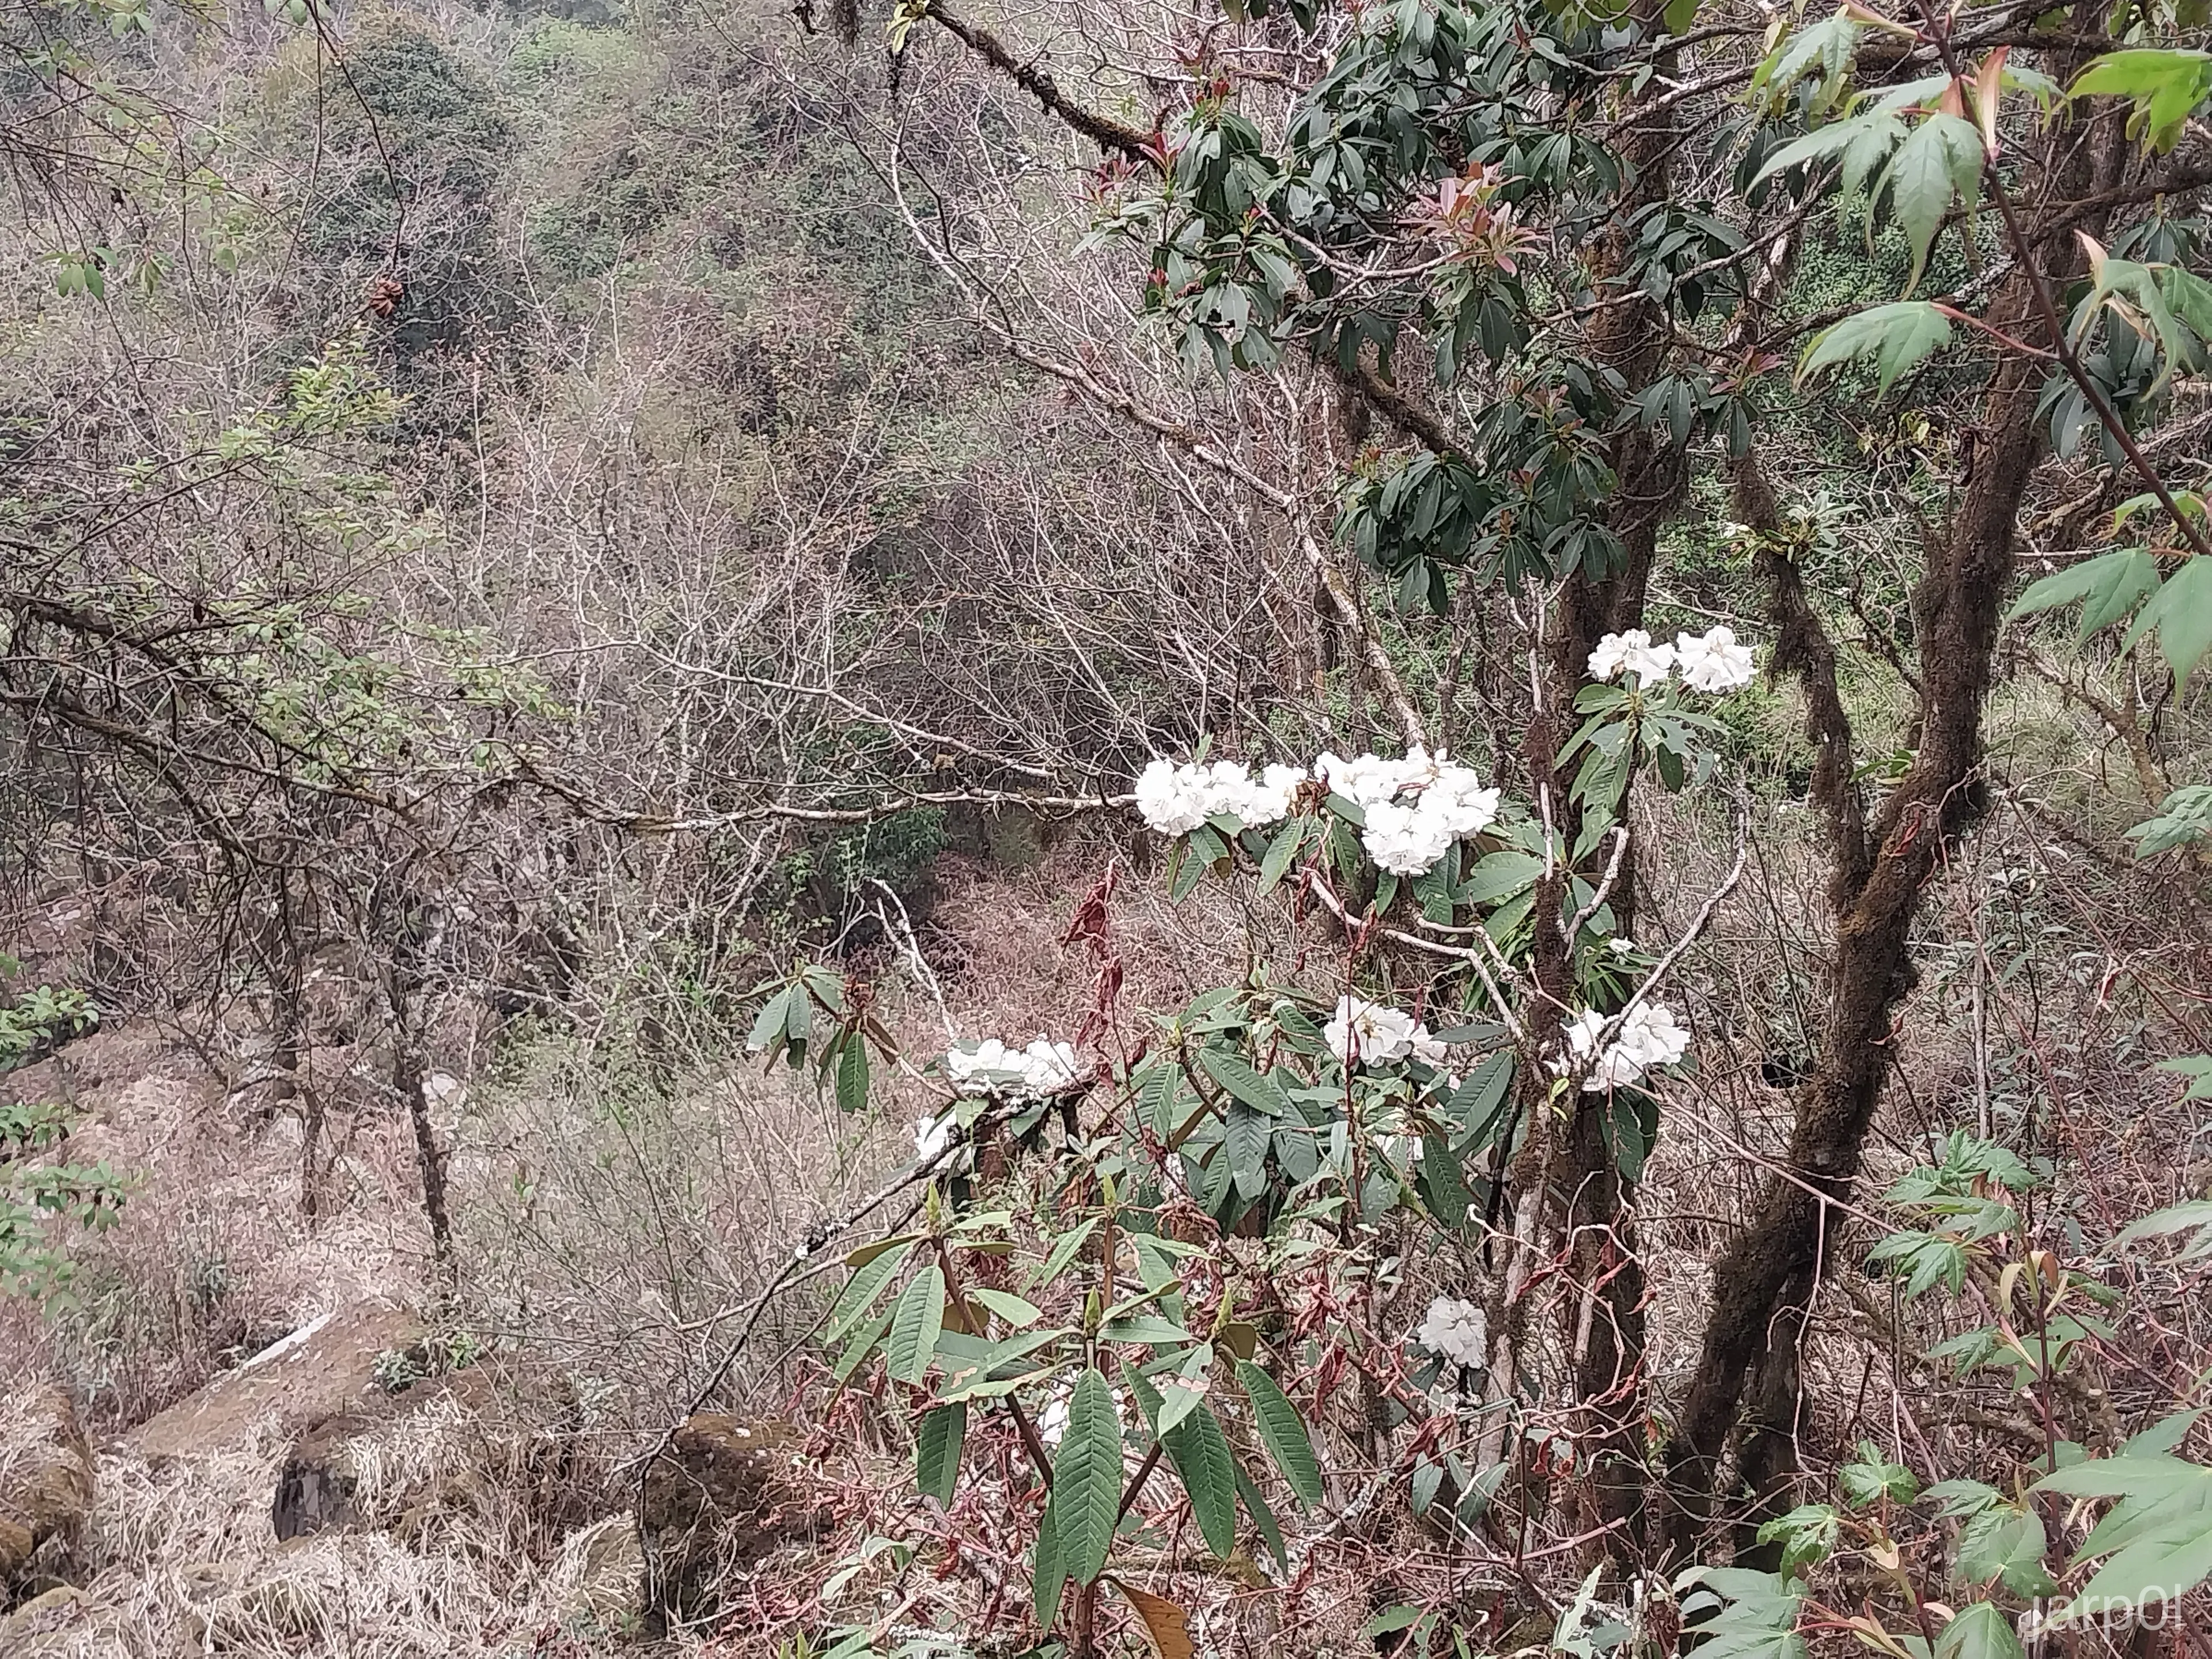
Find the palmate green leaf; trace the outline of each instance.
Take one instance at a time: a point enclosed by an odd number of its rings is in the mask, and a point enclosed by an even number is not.
[[[1426,1609],[1416,1603],[1395,1605],[1375,1614],[1362,1629],[1362,1637],[1370,1639],[1406,1629],[1419,1622],[1425,1615]]]
[[[2056,1593],[2057,1586],[2043,1565],[2048,1542],[2042,1520],[2029,1509],[1997,1502],[1972,1515],[1960,1528],[1954,1565],[1955,1576],[1964,1583],[1978,1587],[2000,1578],[2008,1591],[2034,1598]]]
[[[2133,106],[2128,131],[2156,152],[2171,149],[2189,115],[2212,94],[2212,53],[2199,51],[2137,48],[2108,53],[2093,61],[2070,88],[2070,97],[2101,94],[2127,98]]]
[[[2212,644],[2212,558],[2197,556],[2187,559],[2148,600],[2121,645],[2124,653],[2155,629],[2160,650],[2173,672],[2178,690],[2185,685],[2191,673]]]
[[[1838,1538],[1839,1518],[1832,1505],[1816,1504],[1802,1505],[1761,1525],[1757,1534],[1759,1543],[1781,1542],[1782,1549],[1780,1571],[1784,1579],[1809,1576],[1809,1569],[1832,1553]]]
[[[1854,1509],[1863,1509],[1881,1500],[1909,1504],[1919,1491],[1917,1480],[1908,1468],[1884,1458],[1876,1445],[1869,1441],[1860,1443],[1858,1460],[1842,1466],[1838,1472],[1839,1483],[1847,1505]]]
[[[1699,1585],[1703,1590],[1684,1597],[1684,1615],[1692,1620],[1716,1599],[1723,1604],[1718,1612],[1696,1624],[1700,1659],[1808,1659],[1809,1649],[1795,1628],[1802,1606],[1800,1597],[1782,1576],[1737,1568],[1701,1566],[1692,1569],[1675,1582],[1678,1592]]]
[[[1939,1635],[1934,1650],[1935,1659],[2025,1659],[2024,1650],[2009,1615],[1994,1603],[1979,1601],[1962,1608]]]
[[[2153,267],[2159,288],[2172,313],[2188,326],[2200,341],[2212,343],[2212,283],[2181,267],[2164,264]],[[2188,490],[2172,492],[2177,505],[2202,520],[2207,510],[2203,497]]]
[[[1321,1472],[1306,1427],[1295,1407],[1267,1373],[1253,1361],[1239,1361],[1237,1375],[1250,1399],[1263,1445],[1303,1505],[1310,1508],[1321,1501],[1323,1493]]]
[[[1842,159],[1841,193],[1846,203],[1859,195],[1875,168],[1906,136],[1906,125],[1897,114],[1887,109],[1877,108],[1819,128],[1776,149],[1751,181],[1754,186],[1777,173],[1834,157]]]
[[[2159,591],[2159,562],[2138,546],[2124,546],[2031,582],[2010,613],[2019,617],[2074,603],[2081,606],[2081,640],[2128,617],[2149,595]]]
[[[1912,1230],[1891,1235],[1878,1243],[1869,1254],[1869,1265],[1893,1265],[1906,1275],[1905,1296],[1915,1298],[1933,1288],[1939,1281],[1948,1282],[1954,1294],[1961,1288],[1968,1263],[1967,1251],[1960,1240]]]
[[[1054,1460],[1047,1518],[1067,1575],[1085,1586],[1094,1582],[1103,1569],[1111,1545],[1120,1506],[1123,1449],[1121,1430],[1109,1386],[1096,1367],[1087,1367],[1077,1382],[1070,1401],[1067,1424]]]
[[[1896,301],[1857,313],[1813,337],[1801,361],[1796,379],[1802,384],[1823,369],[1862,359],[1871,359],[1878,377],[1877,395],[1885,394],[1901,375],[1948,343],[1952,337],[1952,319],[1931,301]]]
[[[2212,841],[2212,785],[2184,786],[2170,793],[2154,817],[2133,826],[2124,833],[2136,843],[2136,856],[2146,859],[2179,848]],[[2187,1099],[2206,1098],[2212,1090],[2201,1094],[2193,1087]],[[2166,1062],[2165,1069],[2172,1069],[2174,1062]]]
[[[1955,194],[1961,197],[1970,216],[1978,203],[1984,153],[1982,137],[1972,123],[1959,116],[1938,112],[1926,116],[1899,144],[1872,187],[1872,205],[1877,209],[1887,200],[1890,214],[1904,231],[1913,250],[1913,262],[1905,289],[1908,294],[1917,284],[1935,237]]]
[[[894,1304],[885,1351],[888,1373],[893,1380],[918,1385],[931,1364],[943,1325],[945,1283],[942,1267],[934,1264],[910,1281]]]
[[[2212,1471],[2161,1453],[2139,1454],[2125,1448],[2118,1455],[2084,1462],[2044,1477],[2032,1490],[2075,1497],[2111,1497],[2118,1500],[2084,1541],[2075,1558],[2075,1565],[2103,1558],[2103,1564],[2075,1597],[2047,1621],[2054,1626],[2081,1618],[2120,1613],[2151,1601],[2178,1598],[2212,1575]]]
[[[2212,1200],[2199,1200],[2166,1208],[2139,1218],[2118,1235],[2115,1244],[2124,1246],[2147,1239],[2194,1231],[2195,1237],[2180,1251],[2179,1261],[2191,1261],[2212,1253]]]
[[[2148,265],[2100,252],[2093,256],[2094,284],[2075,309],[2070,333],[2078,349],[2110,301],[2116,297],[2127,301],[2130,309],[2124,313],[2124,325],[2141,334],[2147,329],[2159,350],[2159,372],[2145,395],[2154,398],[2162,393],[2175,374],[2198,367],[2206,331],[2201,327],[2185,327],[2169,301],[2169,294],[2182,300],[2185,309],[2193,317],[2203,310],[2195,289],[2188,285],[2198,281],[2172,267]]]
[[[921,1492],[942,1505],[949,1505],[956,1486],[966,1425],[967,1408],[963,1402],[936,1407],[925,1414],[916,1431],[917,1485]]]
[[[1748,88],[1752,100],[1778,110],[1802,79],[1817,76],[1820,82],[1812,97],[1810,110],[1815,116],[1834,106],[1842,95],[1863,27],[1840,10],[1791,34],[1758,65]]]
[[[1958,1518],[1978,1515],[2002,1500],[2002,1495],[1995,1486],[1969,1478],[1940,1482],[1928,1487],[1923,1496],[1937,1500],[1939,1515],[1945,1518]]]
[[[2119,1449],[2119,1455],[2132,1456],[2158,1455],[2172,1452],[2186,1437],[2189,1431],[2204,1415],[2204,1408],[2191,1408],[2172,1413],[2155,1425],[2130,1437]]]
[[[2085,607],[2081,634],[2084,639],[2130,613],[2160,583],[2156,561],[2144,549],[2119,549],[2066,567],[2031,584],[2008,613],[2008,620],[2080,603]]]
[[[2188,1055],[2175,1057],[2159,1062],[2154,1069],[2189,1078],[2192,1080],[2182,1097],[2185,1102],[2212,1099],[2212,1055]]]

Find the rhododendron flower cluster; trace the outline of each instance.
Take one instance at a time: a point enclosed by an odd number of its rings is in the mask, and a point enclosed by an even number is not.
[[[1474,770],[1416,744],[1402,760],[1389,760],[1370,753],[1349,759],[1326,751],[1319,756],[1311,775],[1361,808],[1364,845],[1380,868],[1399,876],[1419,876],[1437,866],[1455,842],[1479,836],[1496,820],[1501,795]],[[1255,779],[1244,763],[1231,761],[1182,764],[1155,759],[1134,782],[1134,805],[1150,829],[1170,836],[1188,835],[1216,816],[1227,816],[1248,829],[1271,825],[1289,815],[1310,774],[1297,767],[1270,764]]]
[[[1477,772],[1416,744],[1403,759],[1391,762],[1370,753],[1348,759],[1325,751],[1317,759],[1315,772],[1332,791],[1358,804],[1364,818],[1362,842],[1380,869],[1401,876],[1418,876],[1437,866],[1455,842],[1480,836],[1498,817],[1499,791],[1484,787]]]
[[[1481,1367],[1487,1363],[1487,1322],[1480,1308],[1471,1302],[1440,1297],[1434,1299],[1414,1334],[1415,1343],[1447,1360],[1468,1367]]]
[[[1747,684],[1754,675],[1754,664],[1751,647],[1739,644],[1732,629],[1717,625],[1702,636],[1678,635],[1675,650],[1681,678],[1691,689],[1709,692],[1727,692]]]
[[[1587,662],[1589,672],[1597,679],[1609,681],[1625,671],[1650,684],[1665,679],[1674,668],[1675,647],[1662,642],[1656,643],[1648,630],[1635,629],[1604,635]]]
[[[956,1045],[944,1055],[940,1067],[957,1094],[972,1097],[1000,1094],[1050,1095],[1064,1091],[1081,1081],[1085,1073],[1072,1045],[1040,1034],[1025,1048],[1015,1049],[992,1037],[967,1047]]]
[[[1752,648],[1739,643],[1731,628],[1718,624],[1700,636],[1680,632],[1672,645],[1656,641],[1646,629],[1632,629],[1605,635],[1588,659],[1588,671],[1595,679],[1609,681],[1625,672],[1634,675],[1645,685],[1658,684],[1679,669],[1683,684],[1699,691],[1724,694],[1748,684],[1755,672]]]
[[[1412,1058],[1440,1066],[1446,1055],[1446,1045],[1434,1036],[1427,1026],[1404,1012],[1348,994],[1340,1000],[1334,1014],[1324,1027],[1324,1039],[1340,1065],[1349,1067],[1357,1062],[1378,1066]]]
[[[1582,1086],[1588,1092],[1636,1084],[1648,1069],[1678,1063],[1687,1051],[1689,1034],[1668,1009],[1656,1004],[1639,1005],[1620,1024],[1610,1042],[1599,1051],[1598,1038],[1609,1017],[1592,1009],[1584,1011],[1566,1024],[1567,1054],[1554,1065],[1562,1075],[1589,1065]]]
[[[1233,817],[1246,828],[1265,827],[1289,816],[1297,788],[1308,780],[1302,768],[1279,764],[1267,765],[1256,779],[1243,763],[1227,761],[1179,765],[1163,759],[1151,762],[1135,781],[1136,806],[1150,828],[1170,836],[1188,834],[1217,815]]]
[[[1369,754],[1349,760],[1325,752],[1317,758],[1316,772],[1333,791],[1359,805],[1364,819],[1362,842],[1380,869],[1399,876],[1419,876],[1437,866],[1455,842],[1480,836],[1497,817],[1500,792],[1484,787],[1477,772],[1416,744],[1402,760],[1393,762]]]

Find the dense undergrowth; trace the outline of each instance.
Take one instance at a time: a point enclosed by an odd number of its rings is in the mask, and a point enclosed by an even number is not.
[[[1735,7],[1249,3],[1176,18],[1120,5],[258,9],[197,15],[21,0],[0,15],[9,252],[0,301],[0,1386],[58,1383],[100,1445],[97,1503],[36,1570],[88,1594],[58,1651],[882,1654],[1331,1653],[2020,1659],[2028,1646],[2145,1659],[2203,1640],[2207,1020],[2205,486],[2203,21],[2161,9],[1771,15]],[[400,1426],[362,1438],[351,1527],[280,1550],[265,1492],[295,1449],[267,1428],[183,1462],[133,1437],[293,1329],[382,1297],[422,1314],[420,1341],[366,1358]],[[675,1601],[625,1578],[641,1478],[700,1410],[787,1436],[805,1525],[722,1549]]]

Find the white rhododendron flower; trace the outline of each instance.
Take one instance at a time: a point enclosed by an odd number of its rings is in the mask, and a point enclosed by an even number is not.
[[[1026,1089],[1039,1095],[1063,1092],[1080,1080],[1081,1073],[1073,1045],[1064,1042],[1055,1042],[1041,1033],[1023,1052],[1023,1084]]]
[[[1443,859],[1454,842],[1452,833],[1440,814],[1420,806],[1403,807],[1384,800],[1366,806],[1363,844],[1379,868],[1399,876],[1416,876],[1425,873]]]
[[[1245,822],[1256,827],[1276,822],[1291,815],[1298,790],[1309,781],[1305,768],[1283,764],[1267,764],[1254,793],[1254,805],[1261,816],[1248,818]]]
[[[1195,785],[1189,769],[1178,768],[1163,758],[1151,762],[1136,781],[1134,791],[1136,807],[1148,826],[1157,833],[1171,836],[1187,834],[1203,824],[1208,814],[1204,792]]]
[[[1440,1297],[1433,1299],[1413,1337],[1417,1344],[1449,1361],[1468,1367],[1484,1367],[1487,1358],[1487,1322],[1480,1308],[1470,1302]]]
[[[1040,1437],[1047,1445],[1056,1446],[1063,1437],[1069,1422],[1073,1391],[1058,1394],[1048,1403],[1039,1419],[1038,1431]]]
[[[1315,772],[1332,790],[1364,808],[1393,800],[1404,784],[1401,764],[1368,753],[1348,760],[1325,750],[1317,757]]]
[[[1610,681],[1624,670],[1635,674],[1647,684],[1664,679],[1674,665],[1678,648],[1654,641],[1649,631],[1638,629],[1604,635],[1589,659],[1588,670],[1595,678]]]
[[[1400,790],[1425,787],[1435,781],[1447,763],[1445,751],[1440,750],[1432,757],[1423,744],[1414,744],[1396,767]]]
[[[1255,786],[1248,767],[1240,762],[1224,760],[1188,769],[1194,791],[1209,816],[1220,813],[1243,818],[1246,810],[1253,805]]]
[[[1714,627],[1700,637],[1680,633],[1674,648],[1680,659],[1682,681],[1692,689],[1707,692],[1728,692],[1749,684],[1755,672],[1752,649],[1738,643],[1734,630],[1723,625]]]
[[[1290,816],[1310,776],[1359,806],[1365,819],[1363,839],[1369,854],[1386,872],[1416,877],[1435,867],[1456,842],[1480,836],[1496,821],[1502,795],[1474,769],[1416,744],[1402,759],[1391,760],[1370,753],[1349,758],[1323,751],[1311,772],[1292,765],[1268,764],[1256,778],[1247,763],[1233,761],[1177,765],[1164,759],[1149,763],[1134,783],[1134,800],[1139,814],[1153,831],[1170,837],[1188,835],[1216,816],[1227,816],[1247,828],[1265,828]]]
[[[1378,1066],[1402,1059],[1410,1052],[1416,1024],[1409,1014],[1353,996],[1345,996],[1340,1002],[1334,1015],[1324,1027],[1324,1039],[1340,1063],[1348,1066],[1358,1061]]]
[[[1040,1035],[1024,1049],[1013,1049],[996,1038],[985,1038],[969,1047],[955,1046],[943,1056],[939,1066],[957,1095],[976,1097],[996,1094],[1049,1095],[1062,1092],[1082,1080],[1085,1072],[1072,1045]]]
[[[1277,764],[1266,767],[1261,778],[1253,778],[1248,767],[1240,763],[1224,761],[1201,769],[1207,774],[1203,791],[1204,803],[1211,812],[1231,815],[1247,828],[1266,827],[1290,815],[1297,790],[1307,777],[1303,769]]]
[[[1191,833],[1216,814],[1233,817],[1247,828],[1265,827],[1290,814],[1297,788],[1307,778],[1303,768],[1269,764],[1256,780],[1245,763],[1230,761],[1180,765],[1161,759],[1149,763],[1134,784],[1135,805],[1150,829],[1170,837]]]
[[[1593,1010],[1585,1010],[1566,1025],[1568,1054],[1553,1066],[1562,1075],[1589,1061],[1589,1068],[1582,1086],[1591,1092],[1636,1084],[1648,1069],[1678,1063],[1686,1053],[1690,1034],[1665,1007],[1649,1003],[1639,1006],[1620,1025],[1611,1042],[1594,1055],[1599,1036],[1609,1017]]]
[[[941,1062],[942,1070],[958,1094],[979,1097],[991,1093],[1003,1079],[994,1074],[1021,1072],[1025,1063],[1023,1057],[995,1038],[986,1038],[970,1048],[953,1048],[946,1053]]]
[[[1447,1056],[1447,1045],[1435,1036],[1425,1023],[1416,1023],[1409,1040],[1412,1057],[1432,1065],[1442,1066]]]
[[[1632,938],[1623,935],[1614,935],[1607,940],[1607,949],[1617,957],[1626,957],[1634,954],[1638,948],[1636,943]]]
[[[1647,1003],[1639,1006],[1624,1023],[1616,1041],[1632,1054],[1639,1066],[1646,1069],[1678,1063],[1686,1053],[1690,1033],[1677,1022],[1673,1012],[1660,1005]]]
[[[924,1116],[915,1121],[915,1129],[917,1163],[930,1164],[944,1152],[956,1126],[954,1114],[948,1112],[939,1117]]]
[[[1422,793],[1419,804],[1455,839],[1470,839],[1481,834],[1496,820],[1501,796],[1498,789],[1483,787],[1480,775],[1472,769],[1448,761],[1438,767],[1435,778]]]

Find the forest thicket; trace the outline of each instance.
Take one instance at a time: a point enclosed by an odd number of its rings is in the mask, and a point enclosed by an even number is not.
[[[0,0],[0,1646],[46,1654],[1332,1654],[1938,1659],[2203,1659],[2212,1549],[2212,45],[2202,0],[1778,7],[1725,0]],[[317,1410],[289,1377],[327,1356],[354,1391]]]

